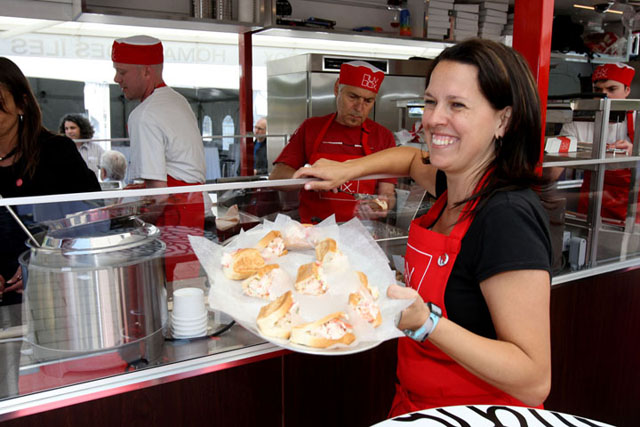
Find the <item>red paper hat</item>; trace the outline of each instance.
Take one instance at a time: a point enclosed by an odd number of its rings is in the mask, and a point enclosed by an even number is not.
[[[139,35],[115,40],[112,47],[112,61],[118,63],[144,65],[153,65],[163,63],[163,47],[161,41],[155,38],[149,36]]]
[[[592,76],[592,81],[595,82],[601,80],[613,80],[621,83],[626,86],[630,86],[634,76],[635,72],[634,68],[622,63],[612,63],[600,65],[596,68]]]
[[[341,64],[339,84],[344,84],[352,86],[359,87],[378,93],[381,84],[384,78],[384,72],[368,63],[363,61],[352,61]]]

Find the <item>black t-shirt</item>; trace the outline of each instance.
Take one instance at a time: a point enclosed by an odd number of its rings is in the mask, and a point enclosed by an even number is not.
[[[461,243],[461,248],[448,281],[445,293],[445,305],[449,319],[462,327],[487,338],[496,338],[496,334],[489,311],[480,288],[480,282],[502,272],[527,269],[551,271],[551,244],[548,226],[548,217],[535,192],[529,189],[496,193],[476,214]],[[438,186],[438,192],[443,191],[442,186]]]
[[[55,135],[43,130],[38,140],[41,147],[40,159],[32,178],[19,175],[13,166],[0,167],[0,193],[4,198],[32,196],[95,191],[100,191],[100,186],[94,173],[89,169],[76,148],[75,144],[69,138]],[[19,227],[4,207],[0,207],[0,233],[2,244],[0,248],[0,272],[7,280],[12,277],[18,266],[18,255],[27,249],[25,245],[26,235]],[[30,206],[13,207],[18,213],[30,211]]]
[[[43,131],[40,136],[38,142],[41,148],[40,158],[34,174],[33,178],[19,176],[12,166],[0,167],[0,193],[4,198],[96,191],[100,191],[100,185],[95,175],[86,165],[72,140],[68,138]]]

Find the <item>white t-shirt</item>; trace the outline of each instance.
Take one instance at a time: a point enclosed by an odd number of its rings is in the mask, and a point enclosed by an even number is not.
[[[594,122],[571,122],[563,125],[559,135],[566,136],[573,136],[577,138],[578,142],[594,142]],[[609,123],[608,128],[607,139],[606,143],[610,144],[620,140],[626,140],[631,142],[627,133],[627,124],[626,119],[622,122],[618,123]]]
[[[174,90],[165,86],[154,90],[152,94],[133,110],[129,116],[128,129],[131,143],[130,154],[130,178],[135,178],[167,181],[167,174],[176,179],[189,183],[205,183],[206,167],[202,137],[198,128],[197,120],[186,99]]]

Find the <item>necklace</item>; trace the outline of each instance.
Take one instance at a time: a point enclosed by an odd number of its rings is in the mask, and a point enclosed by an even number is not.
[[[0,161],[2,161],[11,157],[15,154],[17,150],[17,146],[16,146],[5,155],[4,156],[0,156]]]

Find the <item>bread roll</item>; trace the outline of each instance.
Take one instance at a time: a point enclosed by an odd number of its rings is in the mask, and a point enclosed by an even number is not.
[[[379,326],[382,322],[381,312],[378,305],[366,290],[362,289],[357,292],[349,294],[349,304],[358,315],[364,320],[371,324],[374,328]]]
[[[277,257],[284,255],[288,252],[286,251],[284,241],[280,232],[276,230],[273,230],[268,233],[256,244],[255,248],[259,250],[262,256],[266,259]]]
[[[328,288],[322,273],[321,268],[316,262],[301,265],[298,269],[295,285],[295,289],[300,293],[312,295],[320,295],[325,294]]]
[[[369,284],[366,274],[360,271],[356,271],[357,274],[360,281],[362,285],[374,299],[378,299],[379,295],[379,292],[377,288]]]
[[[312,244],[308,241],[308,234],[309,226],[302,225],[297,223],[291,223],[284,231],[284,235],[285,247],[288,249],[296,249],[300,250],[305,249],[309,249],[313,248]]]
[[[388,203],[387,201],[376,198],[377,199],[373,199],[373,203],[370,205],[374,211],[384,211],[388,210]]]
[[[316,321],[296,326],[291,328],[290,342],[310,347],[321,348],[326,348],[338,343],[349,345],[355,340],[355,336],[352,332],[351,327],[342,319],[346,316],[341,312],[337,312],[326,316]]]
[[[240,249],[233,252],[224,254],[221,261],[224,275],[228,278],[234,280],[240,280],[245,279],[254,274],[262,267],[265,265],[265,261],[257,249],[246,248],[244,249]]]
[[[327,238],[318,243],[315,248],[316,256],[318,261],[323,262],[324,258],[331,253],[339,253],[335,239]]]
[[[335,239],[327,238],[318,243],[315,248],[317,258],[322,264],[323,268],[326,268],[328,272],[340,271],[349,268],[349,262],[347,256],[342,253],[338,248]]]
[[[279,264],[268,264],[261,268],[254,274],[242,282],[243,292],[248,296],[272,300],[271,288],[273,284],[274,278],[273,271],[279,268]]]
[[[261,308],[256,321],[258,328],[263,335],[270,337],[288,339],[291,333],[292,324],[291,321],[291,313],[294,307],[294,302],[292,292],[288,291],[272,302],[266,305]]]

